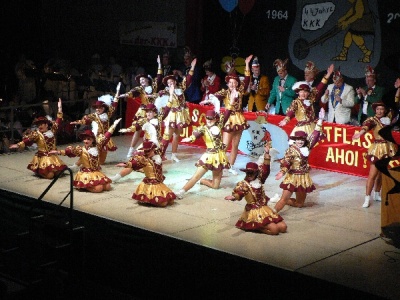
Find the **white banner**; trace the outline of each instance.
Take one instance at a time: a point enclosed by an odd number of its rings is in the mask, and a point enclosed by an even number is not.
[[[177,28],[175,23],[167,22],[154,22],[148,21],[146,22],[132,22],[120,23],[119,31],[120,41],[121,44],[126,44],[130,45],[143,46],[162,47],[171,48],[176,48],[177,44]]]

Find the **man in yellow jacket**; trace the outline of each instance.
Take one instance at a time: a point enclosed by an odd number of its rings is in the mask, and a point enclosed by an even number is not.
[[[251,78],[248,90],[248,111],[253,111],[254,107],[256,108],[256,111],[264,111],[270,92],[270,85],[268,77],[264,75],[261,75],[259,62],[257,57],[254,57],[251,68],[252,72]]]

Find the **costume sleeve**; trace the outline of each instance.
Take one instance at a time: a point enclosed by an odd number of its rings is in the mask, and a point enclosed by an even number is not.
[[[27,135],[25,136],[24,137],[21,142],[17,143],[17,144],[19,148],[23,149],[27,146],[30,146],[36,142],[39,138],[39,134],[36,130],[31,132]]]
[[[262,163],[259,167],[259,177],[260,181],[264,184],[270,173],[270,156],[269,154],[265,154],[263,164]]]
[[[295,101],[292,101],[286,112],[286,114],[285,118],[286,122],[288,122],[293,118],[295,117],[295,114],[298,109],[298,101],[294,100]]]
[[[72,146],[68,146],[65,150],[60,150],[60,155],[71,157],[74,157],[81,156],[83,150],[82,146],[75,146],[77,147]]]
[[[136,171],[142,169],[146,164],[146,158],[142,155],[134,155],[134,156],[130,158],[126,165],[127,165],[128,168],[131,168]]]
[[[284,156],[280,161],[280,171],[284,174],[286,174],[290,169],[292,162],[293,158],[293,154],[291,150],[291,145],[286,151]]]
[[[249,189],[248,190],[248,185],[242,181],[239,181],[236,186],[232,192],[232,196],[235,197],[235,200],[232,201],[239,200],[243,199],[243,197],[248,193]]]

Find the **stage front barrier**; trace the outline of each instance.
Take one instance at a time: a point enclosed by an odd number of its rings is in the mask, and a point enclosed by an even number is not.
[[[352,141],[352,136],[362,129],[357,126],[343,125],[334,123],[324,122],[323,128],[326,138],[317,144],[311,152],[309,159],[311,167],[363,177],[368,177],[369,163],[366,158],[367,151],[373,140],[372,133],[367,133],[357,140]],[[265,118],[252,112],[243,112],[250,125],[250,128],[244,131],[239,145],[240,153],[258,158],[263,152],[263,144],[262,140],[266,129],[270,132],[272,139],[272,146],[279,151],[276,157],[278,159],[283,157],[285,151],[288,147],[288,138],[296,122],[294,118],[284,128],[277,125],[283,118],[283,116],[267,114]],[[206,111],[213,108],[213,106],[204,106],[196,104],[187,103],[192,118],[193,126],[184,130],[182,137],[186,137],[190,136],[195,128],[206,123],[205,118]],[[128,101],[128,107],[126,119],[128,124],[134,114],[132,109],[138,107],[137,102],[130,98]],[[192,143],[181,143],[205,148],[205,144],[201,138]]]

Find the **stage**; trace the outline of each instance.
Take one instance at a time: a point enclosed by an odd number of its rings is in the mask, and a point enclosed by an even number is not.
[[[173,205],[165,208],[157,208],[139,205],[130,196],[144,174],[134,172],[113,185],[112,191],[96,194],[73,190],[74,208],[79,213],[102,218],[104,222],[120,224],[124,228],[132,228],[132,232],[148,232],[162,237],[161,239],[194,246],[193,258],[181,257],[188,267],[193,266],[188,262],[203,259],[199,253],[217,253],[212,263],[218,264],[218,256],[228,260],[246,262],[257,268],[257,276],[248,271],[245,276],[250,277],[255,286],[245,286],[249,289],[245,294],[252,295],[252,290],[271,290],[275,281],[281,281],[281,286],[272,295],[282,294],[282,300],[293,294],[284,291],[295,286],[301,299],[335,299],[337,295],[364,298],[400,299],[400,290],[397,285],[400,274],[400,261],[399,250],[380,236],[380,202],[373,201],[370,207],[366,209],[361,207],[364,200],[366,178],[315,169],[310,172],[317,190],[308,195],[304,209],[285,207],[281,213],[288,226],[288,232],[277,237],[241,231],[234,226],[245,206],[244,200],[237,202],[225,201],[224,197],[230,194],[237,181],[245,176],[239,171],[237,177],[229,174],[223,176],[221,189],[213,190],[198,184]],[[37,199],[47,187],[51,181],[37,178],[26,167],[35,152],[27,150],[22,152],[8,154],[0,156],[0,189]],[[164,162],[165,184],[175,191],[179,190],[196,170],[194,164],[203,152],[202,148],[180,145],[178,156],[180,163],[169,161]],[[109,153],[103,172],[111,177],[121,169],[114,166],[125,159],[131,136],[117,136],[113,138],[119,147],[119,151]],[[43,199],[57,205],[69,191],[69,176],[62,176]],[[274,178],[278,170],[278,164],[273,162],[271,174],[265,184],[265,190],[270,197],[281,192],[278,181]],[[141,266],[159,272],[156,260],[165,260],[161,265],[166,267],[166,261],[174,256],[170,248],[175,242],[165,242],[166,253],[160,253],[149,266]],[[182,272],[186,278],[202,270],[179,270],[177,265],[170,273],[171,277],[182,278],[174,272]],[[169,295],[179,295],[175,299],[202,295],[193,284],[193,294],[165,292]],[[235,167],[239,169],[254,158],[239,154]],[[217,282],[221,282],[221,277],[235,278],[234,274],[222,274],[222,265],[219,274],[208,274],[210,281],[213,276],[218,276]],[[301,277],[308,278],[302,288],[295,282],[286,280]],[[325,294],[311,292],[325,286],[325,282],[332,284]],[[224,298],[223,286],[219,284],[222,295],[212,292],[203,294]],[[230,282],[232,288],[244,279],[241,274],[236,277],[237,282]],[[76,159],[61,157],[70,166]],[[265,275],[259,275],[264,265],[268,271]],[[165,285],[159,282],[152,282],[154,287]],[[268,278],[272,273],[281,278]],[[337,291],[338,287],[343,287],[343,293]],[[66,200],[63,206],[69,206]],[[161,250],[164,245],[157,245]],[[168,148],[167,157],[171,154]],[[121,276],[130,277],[126,273]]]

